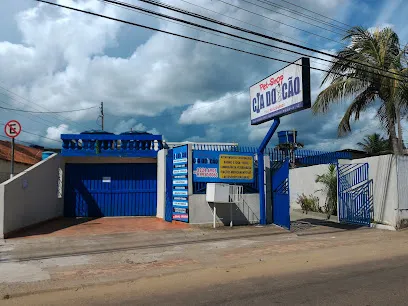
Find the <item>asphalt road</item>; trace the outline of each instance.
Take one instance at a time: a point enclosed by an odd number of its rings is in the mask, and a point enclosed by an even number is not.
[[[322,270],[304,274],[294,274],[283,277],[276,277],[272,276],[245,280],[214,287],[204,287],[199,290],[175,292],[167,295],[157,295],[141,297],[118,297],[117,304],[110,298],[109,303],[124,305],[157,305],[161,303],[165,305],[408,305],[408,257],[394,259],[387,262],[372,262],[357,266],[348,266],[333,270]],[[98,300],[95,304],[99,304],[103,300]]]
[[[252,278],[230,282],[215,286],[208,286],[210,279],[202,279],[202,283],[197,288],[184,290],[183,288],[188,288],[189,278],[183,279],[183,275],[178,275],[173,284],[164,285],[159,289],[150,290],[150,284],[154,283],[155,287],[160,287],[160,279],[146,279],[143,287],[130,283],[117,284],[113,287],[95,287],[91,290],[85,289],[81,292],[73,292],[69,291],[52,293],[47,296],[37,295],[3,301],[15,305],[29,304],[54,305],[174,305],[408,305],[408,257],[404,256],[376,262],[368,262],[355,266],[345,266],[334,269],[324,269],[306,273],[293,273],[289,275],[281,276],[270,275],[259,278]],[[223,277],[215,274],[214,278]]]

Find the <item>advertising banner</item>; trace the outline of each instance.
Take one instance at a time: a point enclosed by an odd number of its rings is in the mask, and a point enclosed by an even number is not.
[[[310,60],[307,58],[302,58],[297,61],[250,87],[251,120],[251,124],[255,125],[295,112],[311,107],[310,72]]]
[[[173,148],[173,200],[172,204],[173,208],[173,220],[185,222],[189,222],[189,218],[188,187],[188,146],[184,144],[184,146]]]
[[[193,181],[196,182],[244,183],[252,183],[254,180],[254,162],[253,153],[224,152],[210,151],[193,151]]]

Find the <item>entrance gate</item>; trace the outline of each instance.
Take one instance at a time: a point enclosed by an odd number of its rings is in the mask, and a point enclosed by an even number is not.
[[[272,209],[273,223],[288,229],[290,229],[290,209],[289,186],[289,159],[285,159],[284,161],[278,162],[271,162],[271,168],[272,190]]]
[[[373,182],[369,179],[368,170],[369,166],[367,162],[363,164],[344,164],[338,165],[338,185],[339,221],[343,223],[347,223],[370,226],[371,220],[371,216],[373,216]]]

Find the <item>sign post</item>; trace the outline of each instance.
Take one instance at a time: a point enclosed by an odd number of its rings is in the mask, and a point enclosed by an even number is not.
[[[280,123],[280,117],[311,107],[310,72],[310,58],[302,58],[285,67],[279,71],[250,87],[251,125],[257,125],[274,119],[274,121],[268,132],[257,150],[258,160],[259,188],[260,210],[260,224],[266,224],[265,182],[264,173],[264,151]]]
[[[4,130],[7,137],[11,138],[11,162],[10,173],[10,177],[11,179],[14,175],[14,162],[15,142],[15,138],[20,134],[22,129],[21,125],[18,121],[14,120],[10,120],[10,121],[6,123]]]

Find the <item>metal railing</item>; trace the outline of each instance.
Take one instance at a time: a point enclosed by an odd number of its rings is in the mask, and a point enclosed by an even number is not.
[[[66,156],[107,156],[130,157],[157,157],[157,152],[163,148],[162,135],[125,135],[103,134],[64,134],[60,136],[63,142],[61,155]]]

